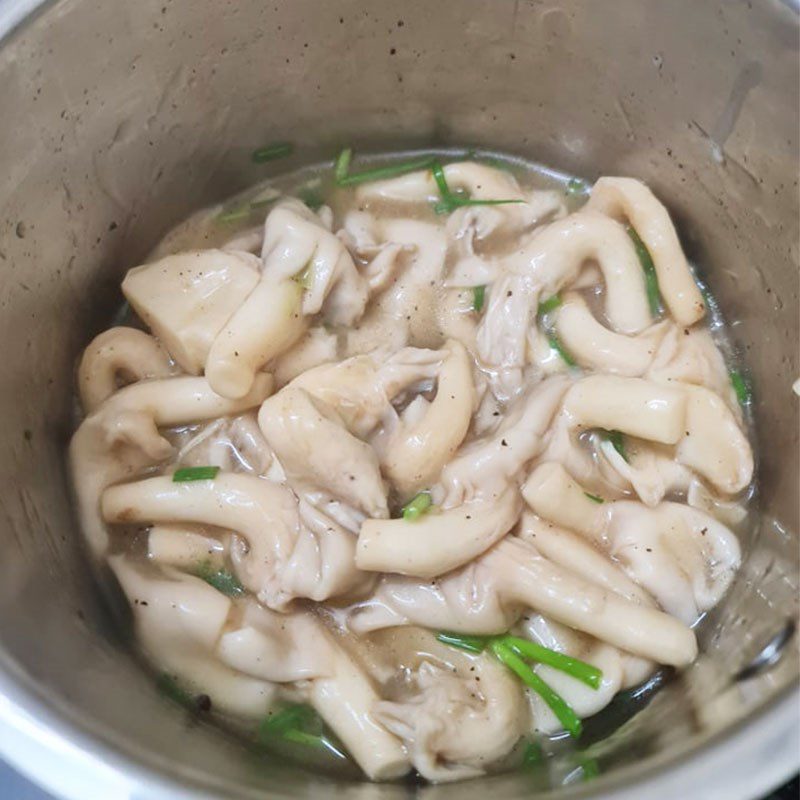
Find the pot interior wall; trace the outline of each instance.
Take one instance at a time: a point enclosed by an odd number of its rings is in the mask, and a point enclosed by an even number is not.
[[[283,168],[333,155],[344,143],[365,150],[434,145],[480,145],[521,155],[588,178],[608,173],[641,176],[670,205],[687,249],[723,307],[753,378],[760,453],[760,505],[764,512],[742,575],[723,608],[701,626],[706,655],[684,676],[671,682],[635,720],[588,752],[611,784],[676,758],[779,696],[797,678],[794,659],[784,659],[770,675],[739,687],[730,678],[787,619],[796,614],[798,429],[790,383],[798,374],[797,17],[781,2],[618,0],[614,3],[509,0],[289,1],[65,0],[51,5],[8,39],[0,53],[0,337],[4,345],[0,380],[0,661],[25,698],[63,730],[180,781],[222,791],[228,797],[335,790],[329,780],[250,753],[214,729],[188,723],[183,714],[160,698],[131,656],[125,637],[115,631],[88,573],[71,513],[63,455],[73,424],[72,380],[76,356],[120,301],[119,280],[170,226],[190,212]],[[567,755],[548,775],[496,777],[427,793],[483,797],[489,790],[510,797],[582,777]],[[290,162],[254,167],[248,156],[255,146],[286,139],[297,146]],[[364,787],[339,789],[372,797],[406,796],[413,787]]]

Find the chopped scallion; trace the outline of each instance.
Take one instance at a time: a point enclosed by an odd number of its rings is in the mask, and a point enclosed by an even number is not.
[[[628,226],[627,231],[634,245],[636,253],[645,275],[646,292],[650,310],[653,317],[657,317],[661,314],[662,308],[661,298],[657,275],[653,261],[648,249],[633,227]]]
[[[528,768],[533,767],[539,764],[543,761],[543,755],[541,746],[536,742],[532,741],[528,741],[523,753],[522,766]]]
[[[603,498],[599,496],[584,491],[585,496],[591,500],[596,503],[601,504],[605,502]]]
[[[575,678],[596,690],[600,687],[602,676],[602,671],[588,663],[548,648],[526,639],[509,635],[499,638],[499,642],[508,647],[521,657],[555,668]]]
[[[302,187],[297,193],[299,198],[307,207],[313,211],[317,211],[324,203],[324,200],[318,190],[312,187]]]
[[[569,367],[576,367],[576,362],[569,352],[564,347],[555,333],[551,331],[547,335],[547,339],[550,346],[561,358]]]
[[[217,222],[224,223],[229,223],[238,221],[249,218],[255,211],[274,203],[277,196],[271,198],[253,201],[242,206],[237,207],[222,213],[216,218]]]
[[[256,163],[262,163],[281,158],[288,157],[293,151],[293,144],[286,142],[280,142],[256,149],[252,154],[252,160]]]
[[[186,482],[204,480],[213,480],[219,472],[220,468],[216,466],[200,466],[198,467],[190,467],[177,469],[172,476],[173,482]]]
[[[738,401],[741,406],[745,407],[752,401],[752,395],[749,385],[742,373],[738,369],[730,370],[729,377]]]
[[[542,316],[556,309],[562,304],[562,300],[560,294],[556,293],[544,301],[539,303],[538,308],[538,315]]]
[[[225,595],[232,597],[236,597],[241,596],[246,591],[235,575],[224,569],[214,569],[209,562],[203,562],[195,572],[196,576],[200,578],[213,587]]]
[[[313,278],[314,276],[312,266],[313,265],[309,264],[306,267],[293,277],[293,280],[304,289],[310,289],[313,284]]]
[[[348,148],[340,153],[335,163],[334,176],[338,186],[350,186],[399,176],[423,169],[429,169],[433,163],[432,157],[426,156],[406,162],[379,167],[352,174],[349,171],[352,158],[352,149]]]
[[[463,194],[453,192],[448,186],[443,167],[440,161],[434,160],[430,168],[441,197],[441,200],[434,205],[434,211],[438,214],[448,214],[453,212],[456,208],[468,206],[484,206],[523,203],[522,199],[507,199],[489,200],[473,199]]]
[[[491,649],[495,656],[508,668],[513,672],[530,688],[536,692],[553,712],[564,728],[575,738],[579,737],[582,731],[582,722],[575,712],[558,693],[554,690],[525,663],[520,656],[500,639],[496,639],[490,642]]]
[[[588,193],[589,187],[585,181],[575,178],[573,178],[568,181],[566,188],[566,194],[572,196],[582,195]]]
[[[620,456],[628,463],[628,458],[625,447],[624,436],[620,431],[615,430],[613,431],[605,431],[605,438],[609,441]]]
[[[156,684],[159,691],[174,702],[186,707],[191,707],[193,703],[193,696],[179,685],[175,677],[167,673],[161,673],[158,677]]]
[[[313,708],[304,704],[297,704],[288,706],[263,720],[258,731],[259,739],[267,745],[277,739],[299,744],[322,751],[341,759],[347,759],[346,753],[334,738],[326,733],[324,724]]]
[[[485,294],[486,286],[482,285],[473,287],[473,311],[480,312],[483,308],[485,300]]]
[[[426,492],[420,492],[408,503],[403,507],[402,512],[403,519],[410,521],[417,519],[429,510],[432,504],[432,499],[430,493]]]
[[[440,632],[435,636],[439,642],[473,653],[480,653],[485,649],[487,642],[487,638],[479,636],[446,632]]]
[[[334,164],[334,177],[337,184],[341,184],[342,181],[347,178],[353,153],[352,148],[345,148],[338,155]]]

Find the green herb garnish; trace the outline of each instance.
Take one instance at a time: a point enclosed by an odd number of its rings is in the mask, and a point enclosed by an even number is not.
[[[259,727],[258,736],[263,743],[269,744],[278,739],[298,744],[328,753],[344,760],[347,756],[340,744],[326,732],[324,724],[313,708],[303,703],[288,706],[264,719]]]
[[[310,289],[313,284],[313,277],[314,277],[312,265],[309,263],[306,267],[294,276],[293,279],[296,283],[304,289]]]
[[[205,480],[213,480],[221,469],[216,466],[200,466],[196,467],[189,467],[177,469],[172,476],[173,482],[185,482]]]
[[[473,286],[473,311],[480,312],[483,308],[485,300],[485,296],[486,286]]]
[[[591,500],[596,503],[601,504],[605,502],[603,498],[585,491],[584,492],[585,496]]]
[[[175,677],[167,673],[161,673],[157,679],[156,684],[159,691],[171,700],[185,707],[192,707],[194,700],[193,696],[179,685]]]
[[[739,370],[734,369],[729,372],[730,380],[739,403],[743,408],[752,402],[752,394],[747,381],[743,375]]]
[[[433,162],[433,158],[428,156],[401,163],[366,170],[353,174],[349,172],[353,154],[352,149],[348,148],[340,153],[335,162],[334,169],[334,176],[336,184],[340,186],[350,186],[399,176],[422,169],[429,169]]]
[[[254,212],[275,202],[277,197],[267,199],[257,200],[234,208],[217,216],[216,221],[222,223],[229,223],[238,221],[249,218]]]
[[[428,511],[432,504],[432,499],[430,493],[426,492],[420,492],[402,508],[402,516],[404,520],[412,521],[418,518]]]
[[[435,636],[439,642],[473,653],[478,653],[483,652],[487,644],[488,639],[485,637],[447,632],[440,632]]]
[[[560,695],[532,670],[514,650],[500,639],[491,640],[490,647],[493,653],[502,663],[519,677],[526,685],[537,693],[556,716],[564,728],[575,738],[579,737],[582,731],[582,724],[580,719],[573,710]]]
[[[566,194],[571,196],[582,195],[588,193],[589,187],[585,181],[575,178],[571,178],[566,185]]]
[[[556,293],[544,301],[539,303],[537,311],[538,315],[542,316],[558,308],[563,303],[560,294]]]
[[[214,569],[209,561],[202,562],[194,574],[225,595],[232,597],[238,597],[245,593],[245,589],[236,577],[230,572],[224,569]]]
[[[564,347],[554,332],[551,331],[546,334],[548,343],[553,350],[555,350],[565,363],[570,367],[576,367],[576,362],[569,352]]]
[[[256,163],[264,163],[272,160],[287,157],[293,153],[293,144],[286,142],[279,142],[255,150],[252,154],[252,161]]]
[[[440,161],[434,160],[430,168],[441,197],[441,200],[434,205],[435,214],[448,214],[453,212],[456,208],[468,206],[485,206],[522,203],[526,201],[517,199],[483,200],[470,198],[464,193],[451,191],[447,183],[443,167]]]
[[[530,768],[541,764],[544,758],[541,746],[536,742],[532,741],[528,741],[523,753],[522,764],[523,768]]]
[[[297,191],[298,198],[310,209],[315,212],[324,204],[324,200],[318,190],[312,187],[303,187]]]
[[[578,737],[582,729],[581,722],[574,711],[559,694],[527,666],[525,660],[535,661],[559,670],[596,690],[600,687],[603,674],[601,670],[588,663],[542,646],[528,640],[508,634],[488,637],[448,632],[440,632],[435,636],[439,642],[473,653],[482,653],[487,647],[506,666],[522,679],[525,684],[537,692],[556,715],[563,726],[573,736]]]
[[[341,185],[343,180],[347,179],[352,158],[353,152],[351,148],[345,148],[338,155],[334,163],[334,178],[337,184]]]
[[[626,451],[624,440],[624,435],[619,431],[603,431],[605,437],[612,445],[619,455],[627,462],[629,461]]]
[[[658,280],[654,264],[651,256],[646,246],[633,227],[627,226],[627,232],[633,243],[636,253],[645,275],[646,291],[649,306],[652,317],[659,317],[662,311],[662,304]]]
[[[509,635],[500,638],[500,642],[511,649],[519,656],[557,669],[575,678],[596,690],[600,687],[602,676],[602,671],[588,663],[542,646],[526,639]]]

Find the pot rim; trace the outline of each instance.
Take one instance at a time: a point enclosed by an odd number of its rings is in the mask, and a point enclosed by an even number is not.
[[[199,777],[193,769],[175,770],[175,763],[163,761],[153,752],[138,751],[117,730],[81,719],[80,709],[62,701],[55,704],[44,686],[26,674],[0,644],[0,756],[38,785],[63,800],[84,800],[88,796],[145,800],[224,800],[231,797],[228,785],[215,785],[212,776]],[[645,791],[649,800],[753,800],[789,779],[800,768],[800,676],[747,716],[705,738],[695,750],[687,753],[665,753],[648,758],[646,763],[627,766],[583,786],[561,790],[560,798],[592,797],[596,800],[640,800]],[[0,48],[4,47],[59,0],[0,0]],[[780,0],[792,11],[800,14],[800,0]],[[245,792],[240,796],[264,797],[263,791]],[[713,786],[707,783],[709,773],[715,773]]]

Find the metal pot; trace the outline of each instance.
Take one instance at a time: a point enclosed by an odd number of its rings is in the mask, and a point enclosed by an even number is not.
[[[550,773],[553,796],[754,799],[798,769],[798,660],[790,625],[798,613],[798,421],[790,384],[798,374],[798,17],[792,2],[723,0],[457,0],[292,0],[137,0],[0,1],[0,338],[4,350],[0,376],[0,751],[56,794],[77,798],[274,797],[437,798],[529,797],[532,777],[510,773],[455,786],[425,787],[341,783],[250,752],[220,731],[193,723],[160,696],[115,628],[90,575],[70,508],[63,454],[73,423],[71,395],[75,357],[119,302],[118,282],[168,227],[192,210],[265,177],[274,166],[256,167],[248,159],[252,148],[281,138],[296,143],[295,163],[330,156],[346,142],[362,150],[424,145],[475,144],[517,153],[580,175],[627,174],[646,179],[672,210],[687,249],[718,297],[752,374],[761,460],[759,474],[760,519],[739,579],[723,605],[700,626],[704,654],[696,665],[669,683],[638,716],[591,748],[600,776],[571,788],[558,788],[568,771]],[[747,667],[776,636],[753,670]]]

